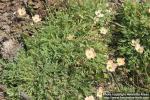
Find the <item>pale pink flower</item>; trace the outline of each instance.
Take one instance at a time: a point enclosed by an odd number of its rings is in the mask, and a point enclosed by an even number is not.
[[[37,22],[41,21],[41,19],[39,15],[34,15],[32,18],[33,22],[37,23]]]
[[[103,87],[99,87],[97,90],[97,97],[102,98],[104,91]]]
[[[19,8],[17,11],[18,15],[21,17],[22,17],[26,15],[26,11],[25,8]]]
[[[136,46],[135,45],[140,43],[140,40],[139,39],[133,40],[135,39],[132,39],[131,44],[132,46]]]
[[[108,31],[105,27],[101,27],[100,32],[102,34],[107,34],[108,32]]]
[[[94,49],[93,48],[89,48],[85,50],[85,54],[88,60],[89,59],[94,59],[96,57],[96,53]]]
[[[116,68],[117,68],[117,64],[114,63],[113,60],[108,60],[107,64],[106,69],[111,72],[115,72]]]
[[[135,47],[135,50],[141,54],[144,52],[144,47],[140,45],[140,40],[138,39],[130,41],[132,42],[131,45]]]
[[[89,96],[84,99],[85,100],[95,100],[93,96]]]
[[[144,47],[139,44],[136,44],[135,46],[135,50],[141,54],[144,52]]]
[[[117,65],[120,66],[125,65],[125,58],[117,58]]]

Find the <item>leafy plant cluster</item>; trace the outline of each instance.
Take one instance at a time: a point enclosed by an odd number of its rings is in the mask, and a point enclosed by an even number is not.
[[[78,2],[74,0],[70,0],[65,8],[61,7],[56,9],[53,7],[49,7],[49,15],[47,18],[46,22],[44,22],[40,28],[35,27],[36,31],[32,38],[23,34],[25,48],[22,48],[17,57],[12,61],[0,60],[0,68],[2,68],[0,71],[0,83],[7,85],[7,93],[8,99],[17,100],[24,96],[29,96],[33,100],[82,100],[86,97],[92,95],[96,98],[96,88],[102,82],[107,80],[109,75],[113,75],[110,78],[120,90],[119,92],[124,91],[129,92],[150,91],[150,81],[150,57],[149,59],[150,53],[150,19],[149,21],[150,13],[150,5],[145,3],[137,3],[129,2],[129,0],[125,0],[123,4],[118,8],[117,13],[114,20],[114,10],[110,8],[105,0],[78,0]],[[107,70],[107,64],[111,67],[110,65],[116,65],[117,60],[116,60],[115,64],[113,59],[115,59],[120,57],[121,64],[110,71],[116,71],[114,72],[109,72],[109,74],[105,74],[102,72]],[[90,51],[88,58],[86,51]],[[107,53],[111,53],[109,58]],[[133,90],[129,89],[132,87]],[[109,64],[107,62],[109,59]]]
[[[103,79],[103,75],[102,70],[105,69],[105,63],[107,59],[107,43],[110,39],[104,39],[104,37],[109,37],[109,35],[102,35],[100,32],[100,27],[108,26],[109,21],[112,19],[111,14],[105,12],[106,8],[107,10],[106,3],[100,0],[93,2],[93,0],[87,0],[80,6],[76,3],[70,3],[69,8],[61,10],[51,10],[50,8],[50,13],[47,22],[45,22],[41,28],[37,29],[36,33],[32,38],[25,35],[23,36],[25,43],[26,49],[22,49],[16,58],[12,61],[5,61],[1,59],[1,65],[3,69],[0,73],[1,74],[0,78],[0,83],[7,85],[7,94],[9,100],[18,100],[22,95],[26,95],[32,98],[32,100],[80,100],[89,95],[95,94],[96,88],[99,84],[102,79]],[[94,48],[97,56],[93,59],[87,59],[85,52],[87,48]],[[99,19],[97,23],[94,23],[95,11],[99,9],[103,11],[104,17]]]
[[[150,15],[150,7],[149,3],[134,3],[130,1],[126,1],[122,6],[122,7],[118,9],[118,15],[116,16],[115,25],[116,26],[113,30],[111,45],[111,48],[114,48],[114,56],[118,57],[119,56],[125,57],[126,61],[126,65],[123,67],[118,68],[117,75],[118,73],[119,80],[121,80],[125,87],[133,87],[135,88],[134,91],[149,91],[150,89],[150,43],[150,19],[149,21]]]

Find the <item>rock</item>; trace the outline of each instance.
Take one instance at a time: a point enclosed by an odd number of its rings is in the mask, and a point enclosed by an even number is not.
[[[31,100],[31,96],[30,98],[25,92],[21,92],[20,94],[21,100]]]
[[[16,40],[10,39],[5,41],[2,43],[2,45],[1,52],[0,52],[3,58],[6,59],[10,60],[14,58],[16,56],[17,52],[21,46],[20,45]]]
[[[0,100],[7,100],[5,98],[6,86],[0,84]]]

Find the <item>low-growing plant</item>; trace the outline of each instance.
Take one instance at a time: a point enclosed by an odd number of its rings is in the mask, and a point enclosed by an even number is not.
[[[132,87],[136,88],[133,90],[137,92],[145,91],[149,91],[150,89],[150,64],[150,40],[150,21],[149,19],[150,15],[149,8],[150,10],[150,5],[147,3],[134,3],[128,0],[125,0],[121,8],[118,9],[118,15],[116,16],[115,25],[116,26],[115,29],[113,27],[113,32],[111,44],[111,48],[114,48],[114,54],[113,56],[117,58],[118,57],[124,57],[125,59],[126,64],[123,66],[117,69],[120,69],[117,71],[119,79],[126,87]]]
[[[109,23],[112,19],[112,12],[105,9],[108,9],[106,2],[99,0],[93,2],[93,0],[85,0],[82,5],[78,6],[78,3],[69,3],[68,9],[50,9],[50,13],[47,20],[40,29],[37,29],[36,33],[33,37],[23,36],[25,43],[26,49],[22,49],[16,58],[12,61],[1,60],[1,64],[3,69],[1,72],[1,76],[0,83],[6,85],[7,89],[8,99],[16,100],[23,96],[27,95],[33,99],[31,100],[82,100],[86,96],[91,95],[95,95],[96,86],[98,86],[100,82],[104,77],[102,72],[105,68],[105,64],[107,59],[107,44],[109,40]]]

